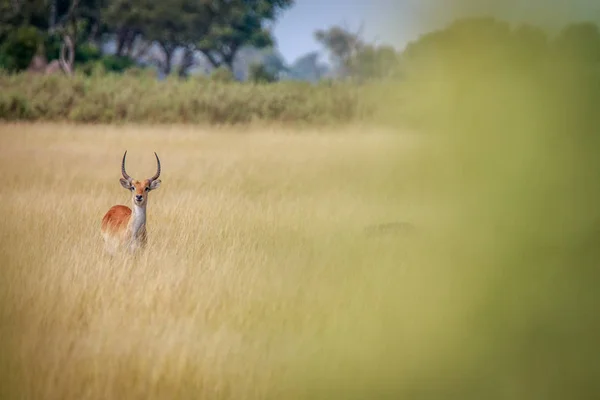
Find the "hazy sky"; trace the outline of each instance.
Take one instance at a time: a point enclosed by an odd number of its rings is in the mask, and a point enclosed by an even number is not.
[[[492,14],[501,18],[530,21],[536,23],[546,23],[559,20],[561,25],[565,20],[591,20],[600,21],[600,1],[596,0],[471,0],[296,0],[296,4],[282,15],[275,26],[274,33],[280,51],[288,62],[292,62],[298,57],[314,50],[323,50],[314,39],[314,30],[345,24],[352,30],[356,30],[364,22],[364,38],[370,41],[378,39],[379,43],[391,44],[400,49],[409,41],[415,39],[422,33],[448,23],[458,15],[473,14]]]
[[[419,31],[416,22],[418,20],[417,9],[413,4],[418,4],[418,1],[370,0],[297,0],[295,5],[283,14],[275,26],[274,33],[280,51],[288,62],[292,62],[298,57],[312,51],[322,49],[314,39],[314,32],[318,29],[325,29],[333,25],[345,25],[352,30],[357,30],[362,22],[364,24],[363,33],[365,39],[371,41],[377,39],[379,43],[391,44],[399,48],[403,47],[408,39],[417,38]]]

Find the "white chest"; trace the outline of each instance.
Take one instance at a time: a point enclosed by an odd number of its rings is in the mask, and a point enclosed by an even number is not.
[[[140,238],[145,230],[146,220],[146,208],[137,206],[134,205],[129,226],[129,234],[131,235],[130,240],[137,242]]]

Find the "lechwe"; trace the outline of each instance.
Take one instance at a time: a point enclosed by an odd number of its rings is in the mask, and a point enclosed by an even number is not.
[[[156,174],[151,178],[140,181],[135,180],[128,175],[125,168],[125,162],[127,151],[125,151],[122,162],[121,168],[121,172],[123,176],[120,180],[121,185],[132,193],[132,209],[123,205],[116,205],[110,208],[102,219],[101,230],[105,243],[106,250],[113,255],[119,248],[126,248],[133,252],[139,249],[144,249],[147,242],[147,236],[146,223],[148,196],[150,191],[158,188],[162,182],[159,179],[161,168],[160,161],[156,153],[157,169]]]

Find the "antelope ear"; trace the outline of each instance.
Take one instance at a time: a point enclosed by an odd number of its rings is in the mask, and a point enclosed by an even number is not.
[[[128,190],[131,190],[131,183],[127,180],[123,178],[120,178],[120,183],[123,187],[124,188]]]
[[[161,180],[160,179],[156,179],[151,182],[149,186],[150,188],[150,190],[154,190],[158,188],[160,186],[161,182]]]

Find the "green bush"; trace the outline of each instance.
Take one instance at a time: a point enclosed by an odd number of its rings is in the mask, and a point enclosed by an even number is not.
[[[82,43],[77,46],[74,58],[75,68],[87,75],[109,72],[114,72],[121,73],[130,68],[135,66],[135,62],[128,57],[112,55],[103,55],[97,46],[87,43]],[[45,52],[48,61],[60,58],[60,51],[62,43],[62,38],[55,35],[47,38],[44,44]]]
[[[278,81],[277,75],[269,71],[264,64],[251,64],[249,72],[249,80],[256,83],[272,83]]]
[[[231,82],[235,81],[235,78],[231,70],[225,67],[220,67],[216,69],[211,72],[210,77],[211,81],[220,82]]]
[[[55,35],[47,35],[43,43],[44,53],[47,59],[50,60],[58,59],[60,55],[60,51],[62,42],[62,37]]]
[[[107,73],[122,73],[135,66],[135,62],[127,57],[121,57],[112,55],[98,57],[100,58],[90,60],[80,65],[76,66],[77,69],[86,75],[101,75]]]
[[[0,67],[10,72],[16,72],[24,70],[28,67],[32,59],[42,42],[42,36],[36,28],[31,26],[22,26],[8,34],[5,40],[0,46]]]
[[[0,120],[27,120],[31,116],[29,104],[28,99],[22,96],[17,93],[11,93],[0,96]]]
[[[3,89],[0,93],[0,120],[62,121],[67,120],[90,123],[104,122],[167,123],[234,124],[258,121],[273,123],[325,124],[330,123],[346,123],[374,115],[374,108],[367,96],[361,96],[357,87],[346,85],[319,86],[301,82],[280,82],[269,85],[259,85],[237,82],[220,82],[213,79],[169,79],[160,81],[147,75],[123,74],[94,74],[87,76],[79,70],[74,77],[57,76],[0,75],[0,85]]]
[[[85,43],[77,46],[75,54],[74,60],[76,64],[82,64],[97,61],[102,58],[102,54],[99,49],[95,46]]]
[[[102,63],[106,71],[111,72],[123,72],[128,69],[134,67],[135,65],[134,61],[128,57],[112,55],[108,55],[101,57],[99,61]]]

